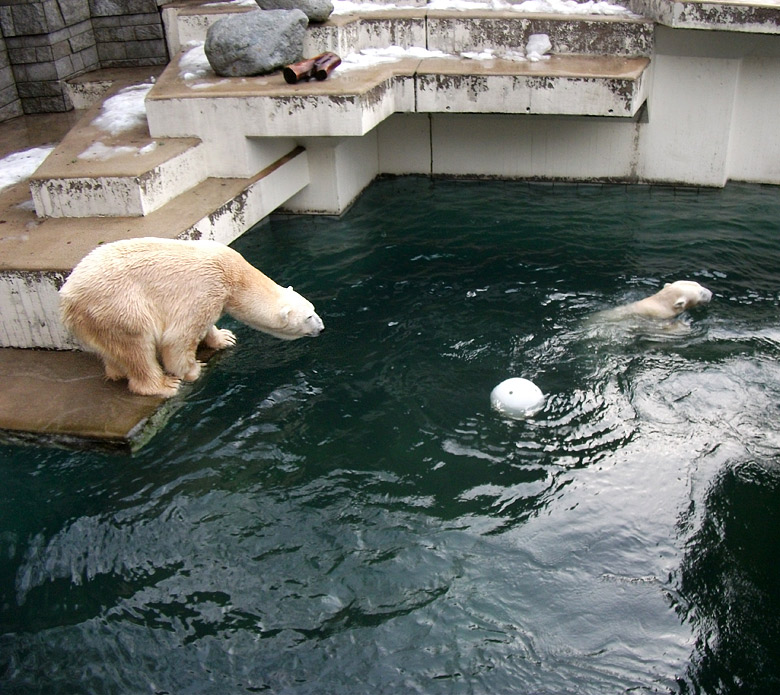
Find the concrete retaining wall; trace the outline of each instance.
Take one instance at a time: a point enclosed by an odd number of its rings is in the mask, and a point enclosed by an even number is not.
[[[485,114],[396,114],[378,126],[378,165],[380,173],[579,180],[606,180],[710,186],[722,186],[729,180],[780,184],[780,142],[775,117],[780,111],[780,36],[672,29],[656,27],[656,45],[648,101],[638,118],[627,121],[623,119]]]

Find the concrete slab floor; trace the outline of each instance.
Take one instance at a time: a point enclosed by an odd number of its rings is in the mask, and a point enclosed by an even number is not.
[[[148,438],[147,427],[153,427],[154,416],[165,401],[161,398],[136,396],[129,393],[124,383],[105,381],[99,360],[94,355],[73,351],[56,351],[0,349],[0,442],[94,448],[131,452]]]
[[[125,381],[114,382],[104,379],[102,363],[95,355],[76,351],[53,351],[5,348],[0,350],[0,443],[34,445],[133,453],[149,441],[164,425],[183,400],[190,387],[182,385],[181,393],[168,400],[159,397],[135,395],[129,392]],[[202,361],[209,361],[216,353],[205,350],[198,354]]]

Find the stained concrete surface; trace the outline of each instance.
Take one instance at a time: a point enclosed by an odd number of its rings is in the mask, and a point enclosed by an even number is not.
[[[111,382],[104,379],[102,366],[97,357],[84,352],[17,349],[0,349],[0,443],[27,443],[130,452],[142,445],[154,432],[164,418],[160,412],[166,402],[162,398],[134,395],[128,391],[125,382]]]
[[[103,366],[97,356],[84,352],[2,348],[0,352],[0,444],[23,444],[132,453],[138,450],[162,428],[168,419],[183,402],[193,385],[183,384],[178,395],[170,399],[152,396],[139,396],[128,391],[126,381],[109,381],[104,378]],[[204,348],[198,351],[198,358],[205,363],[211,362],[218,352]]]

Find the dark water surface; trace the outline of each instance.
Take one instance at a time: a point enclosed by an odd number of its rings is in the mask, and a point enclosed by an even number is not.
[[[633,187],[541,186],[502,182],[440,182],[409,178],[375,182],[344,218],[280,218],[237,241],[235,247],[280,283],[293,285],[314,302],[328,329],[316,340],[280,342],[230,321],[240,344],[209,369],[165,430],[135,457],[0,447],[0,693],[147,693],[447,693],[591,694],[626,693],[777,693],[780,684],[780,189],[745,186],[698,192]],[[677,324],[606,324],[593,313],[644,296],[675,279],[696,279],[714,292],[713,303]],[[509,375],[533,379],[549,397],[544,409],[530,421],[507,422],[489,409],[489,391]]]

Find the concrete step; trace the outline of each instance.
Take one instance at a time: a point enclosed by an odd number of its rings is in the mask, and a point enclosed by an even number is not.
[[[431,113],[489,113],[600,116],[629,118],[635,116],[647,97],[649,59],[606,56],[576,55],[552,55],[548,61],[518,64],[514,61],[497,59],[489,61],[434,59],[422,61],[417,70],[415,83],[416,111]]]
[[[71,349],[77,347],[60,323],[58,292],[70,271],[80,259],[99,244],[125,238],[148,236],[171,238],[207,238],[229,243],[274,211],[309,183],[308,159],[304,149],[299,146],[253,177],[225,179],[209,178],[145,217],[73,218],[38,218],[29,204],[29,191],[23,182],[0,192],[0,207],[3,217],[3,252],[0,256],[0,347]]]
[[[69,79],[66,83],[66,90],[74,109],[78,111],[85,111],[103,100],[109,90],[124,85],[139,84],[156,80],[163,70],[165,66],[146,66],[135,68],[104,68],[88,72]]]
[[[780,4],[774,0],[761,0],[754,2],[747,0],[631,0],[631,6],[633,10],[660,24],[677,29],[699,29],[756,34],[780,34]]]
[[[180,393],[168,400],[152,396],[139,396],[129,392],[125,383],[105,380],[103,367],[97,356],[84,352],[66,351],[0,349],[0,444],[26,444],[106,451],[133,454],[161,429],[193,388],[193,384],[183,384]],[[206,363],[220,354],[202,349],[198,353],[198,359]]]
[[[279,73],[251,80],[219,78],[211,72],[194,82],[183,78],[178,65],[181,55],[172,61],[147,97],[147,114],[150,130],[155,136],[198,137],[207,142],[219,137],[228,121],[232,132],[252,137],[363,136],[393,113],[497,113],[599,116],[633,118],[647,97],[649,59],[606,56],[552,55],[549,60],[535,62],[500,59],[472,60],[457,57],[439,58],[408,58],[332,74],[327,80],[288,85]],[[208,121],[196,117],[207,108],[215,115]]]
[[[205,149],[199,139],[162,139],[150,137],[145,118],[129,119],[125,128],[113,118],[106,119],[107,108],[128,96],[128,90],[136,90],[142,96],[143,86],[128,86],[120,82],[110,86],[65,137],[30,179],[30,186],[37,214],[42,217],[127,217],[147,215],[199,183],[207,176],[208,170],[205,161]],[[127,118],[127,112],[120,112],[117,118]]]
[[[312,55],[325,51],[333,51],[342,56],[361,49],[394,46],[406,48],[417,46],[449,53],[472,52],[493,49],[496,53],[522,50],[531,34],[543,33],[550,37],[554,53],[633,56],[651,56],[653,40],[653,22],[630,12],[622,15],[578,14],[545,14],[492,10],[435,10],[421,7],[373,10],[358,14],[331,15],[327,22],[309,25],[304,44],[304,54]],[[176,3],[164,9],[169,47],[173,54],[191,42],[203,42],[209,26],[226,15],[253,11],[254,7],[227,3],[196,3]]]

